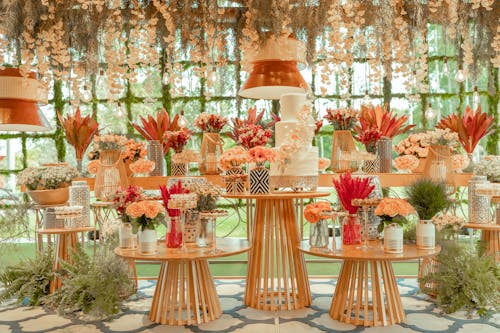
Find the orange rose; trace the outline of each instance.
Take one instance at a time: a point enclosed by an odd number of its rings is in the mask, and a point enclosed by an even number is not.
[[[144,209],[145,216],[152,219],[156,217],[157,217],[158,214],[163,212],[162,209],[163,208],[158,202],[150,200],[147,200],[142,202]]]
[[[137,218],[141,217],[144,213],[144,207],[141,202],[135,202],[127,206],[126,210],[126,214],[132,218]]]

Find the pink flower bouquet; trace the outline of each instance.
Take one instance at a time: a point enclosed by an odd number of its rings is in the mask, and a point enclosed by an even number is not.
[[[257,165],[261,165],[267,161],[270,162],[275,162],[277,154],[276,153],[272,148],[270,148],[262,146],[258,146],[251,148],[248,152],[248,161],[256,163]]]
[[[143,201],[134,202],[127,206],[125,213],[130,221],[132,225],[133,232],[137,233],[139,229],[143,231],[147,229],[154,230],[165,218],[165,210],[162,204],[157,201],[151,200],[145,200]]]
[[[249,158],[248,151],[241,147],[239,146],[227,150],[220,156],[219,165],[222,170],[226,171],[232,168],[238,167],[247,162]]]
[[[148,160],[144,159],[140,159],[130,164],[129,169],[135,174],[148,174],[152,172],[154,170],[155,166],[155,162]]]
[[[228,118],[215,114],[202,113],[196,117],[195,122],[195,126],[204,132],[219,133],[222,129],[228,122]]]

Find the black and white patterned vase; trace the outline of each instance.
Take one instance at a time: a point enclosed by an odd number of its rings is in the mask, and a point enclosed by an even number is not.
[[[265,194],[269,193],[270,189],[270,181],[269,170],[264,167],[257,167],[250,170],[250,194]]]

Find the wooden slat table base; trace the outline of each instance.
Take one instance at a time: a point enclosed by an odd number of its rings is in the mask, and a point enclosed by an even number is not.
[[[193,325],[205,323],[220,317],[222,312],[216,289],[209,268],[207,260],[170,260],[162,262],[157,284],[152,302],[151,309],[149,317],[151,321],[162,324],[175,325]]]
[[[329,314],[335,320],[356,325],[371,326],[382,326],[393,325],[403,321],[405,316],[394,273],[391,261],[387,260],[345,260],[342,267],[331,305]]]
[[[60,261],[72,262],[70,252],[76,249],[77,237],[76,233],[66,233],[62,234],[56,234],[56,240],[52,270],[54,272],[60,270]],[[61,278],[54,278],[50,283],[50,293],[52,294],[62,286]]]
[[[495,262],[499,263],[500,261],[500,231],[496,230],[482,230],[481,233],[481,239],[487,243],[487,247],[486,251],[487,255],[492,256],[495,258]]]
[[[296,222],[293,199],[289,198],[256,199],[255,218],[252,235],[252,248],[249,255],[249,259],[244,304],[250,307],[262,310],[290,310],[299,309],[310,305],[312,301],[311,296],[304,257],[297,247],[300,243]]]

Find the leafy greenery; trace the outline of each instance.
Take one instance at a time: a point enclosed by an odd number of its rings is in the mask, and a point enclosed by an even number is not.
[[[15,296],[19,303],[24,302],[26,298],[29,305],[33,306],[43,304],[45,296],[49,294],[50,286],[50,281],[52,277],[52,266],[53,256],[52,251],[48,250],[35,257],[25,260],[16,265],[6,267],[0,274],[0,284],[2,287],[0,294],[0,302],[3,302]]]
[[[472,250],[467,245],[452,241],[443,242],[441,252],[437,257],[439,264],[437,272],[430,274],[418,280],[423,283],[436,282],[437,290],[425,289],[424,292],[435,292],[437,295],[437,303],[442,308],[445,313],[452,313],[462,309],[466,310],[469,314],[475,310],[482,317],[487,316],[500,309],[500,267],[496,266],[493,257],[485,255],[484,249]]]
[[[404,228],[408,224],[408,220],[404,217],[400,215],[396,215],[395,217],[392,217],[388,215],[381,215],[380,218],[380,222],[378,226],[377,227],[377,232],[382,233],[385,227],[393,223],[397,224]]]
[[[418,214],[420,219],[425,220],[430,220],[433,216],[442,211],[450,206],[450,201],[447,195],[445,186],[444,184],[436,183],[428,179],[421,179],[406,188],[406,194],[408,202],[414,207]]]
[[[0,188],[0,250],[2,250],[0,253],[4,254],[4,247],[8,244],[12,244],[11,240],[27,236],[29,231],[29,224],[27,212],[28,205],[22,202],[22,200],[8,189]]]
[[[134,289],[132,284],[128,276],[128,267],[126,263],[112,253],[108,247],[103,247],[93,257],[86,254],[79,245],[76,250],[72,255],[73,263],[62,263],[61,271],[58,273],[62,280],[62,287],[55,293],[51,295],[47,303],[51,308],[57,308],[58,312],[63,314],[67,314],[79,311],[96,317],[103,318],[109,317],[119,312],[122,302],[132,294]]]

